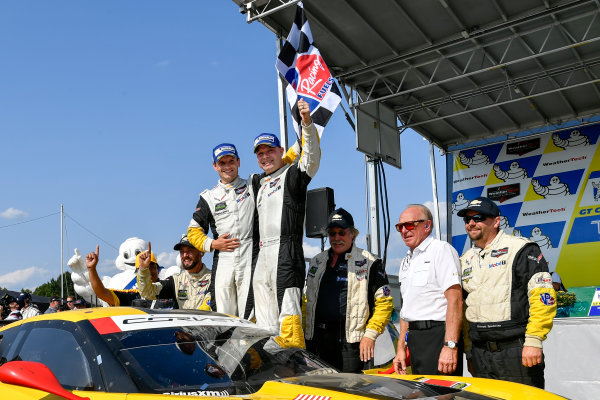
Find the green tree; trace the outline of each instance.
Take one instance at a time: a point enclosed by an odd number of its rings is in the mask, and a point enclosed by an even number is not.
[[[54,295],[60,295],[61,291],[61,276],[59,275],[56,279],[52,278],[50,281],[39,286],[33,291],[33,294],[46,297],[50,297]],[[66,272],[62,274],[64,278],[64,296],[71,295],[75,294],[70,272]]]

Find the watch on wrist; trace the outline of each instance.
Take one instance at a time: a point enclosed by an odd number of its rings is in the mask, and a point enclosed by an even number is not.
[[[449,340],[449,341],[444,342],[444,345],[450,348],[451,349],[453,349],[457,347],[457,343],[453,341]]]

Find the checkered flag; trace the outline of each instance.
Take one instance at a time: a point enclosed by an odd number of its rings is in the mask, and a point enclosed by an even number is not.
[[[287,83],[286,90],[286,96],[291,109],[291,113],[295,122],[294,127],[297,137],[300,137],[299,127],[301,119],[297,106],[297,98],[302,98],[309,104],[311,111],[311,118],[317,129],[320,138],[324,128],[341,100],[341,94],[335,81],[321,56],[319,51],[313,44],[313,39],[309,24],[305,15],[302,2],[298,2],[294,22],[284,45],[281,50],[276,62],[276,67],[282,78]]]

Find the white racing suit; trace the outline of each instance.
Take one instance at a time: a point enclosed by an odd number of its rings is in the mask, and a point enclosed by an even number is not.
[[[312,124],[307,127],[302,126],[302,151],[297,163],[284,166],[270,175],[253,175],[253,186],[258,189],[256,200],[259,223],[260,241],[260,248],[254,274],[253,283],[256,323],[264,328],[280,334],[274,340],[282,347],[304,347],[304,338],[301,322],[301,299],[305,276],[305,263],[302,245],[307,186],[318,170],[320,159],[320,148],[316,127]]]
[[[208,290],[211,280],[211,271],[203,264],[200,273],[191,274],[184,270],[165,279],[155,283],[151,283],[150,273],[149,269],[138,269],[138,286],[140,294],[144,299],[153,300],[157,300],[159,293],[161,299],[172,299],[179,309],[196,309],[210,311],[210,294]]]
[[[212,280],[210,289],[211,297],[211,306],[213,310],[247,319],[251,317],[253,306],[251,285],[253,265],[257,254],[258,247],[252,245],[257,243],[253,238],[253,232],[259,233],[254,229],[255,221],[255,212],[254,193],[246,180],[238,177],[229,184],[218,182],[216,186],[202,192],[188,229],[188,238],[191,244],[198,249],[205,252],[210,252],[213,240],[206,235],[210,229],[215,239],[228,232],[231,238],[236,238],[240,240],[240,246],[232,252],[213,251]]]

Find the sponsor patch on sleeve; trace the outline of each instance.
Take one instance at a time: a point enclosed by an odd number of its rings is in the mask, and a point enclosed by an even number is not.
[[[555,303],[555,298],[549,293],[542,293],[540,296],[540,300],[544,305],[549,306],[553,306]]]
[[[383,293],[385,297],[389,296],[391,292],[390,288],[386,285],[382,287]]]

